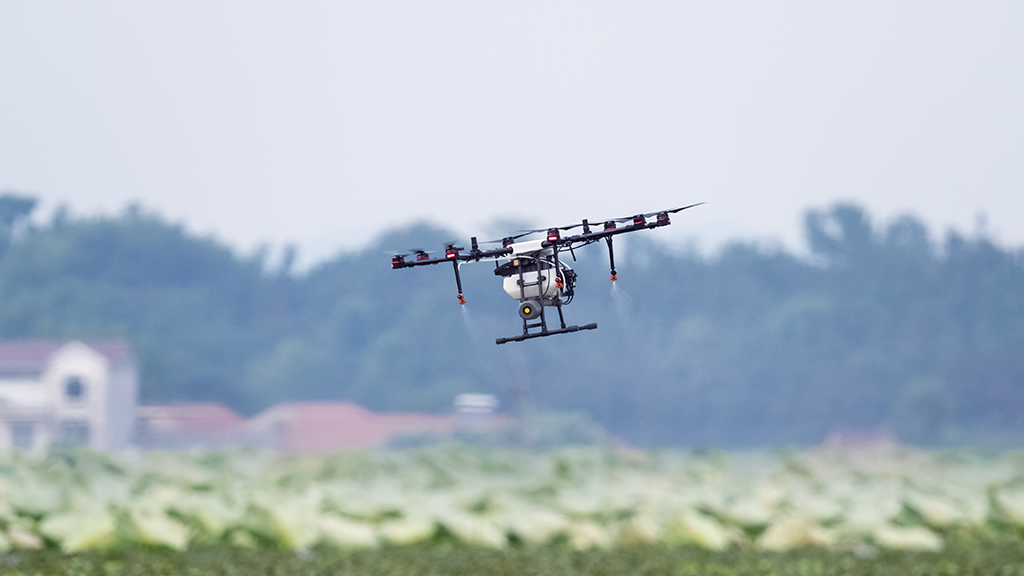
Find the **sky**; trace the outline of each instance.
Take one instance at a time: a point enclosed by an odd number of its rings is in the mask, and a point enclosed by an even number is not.
[[[970,234],[982,228],[1001,244],[1024,245],[1024,25],[1024,3],[923,1],[793,2],[576,1],[456,2],[264,2],[260,1],[70,2],[0,0],[0,190],[35,195],[42,200],[40,217],[64,204],[76,215],[114,214],[133,202],[243,250],[294,243],[307,265],[340,251],[364,248],[381,232],[425,219],[467,236],[493,234],[498,221],[519,221],[542,227],[625,216],[703,201],[708,204],[679,214],[658,238],[710,248],[735,238],[800,248],[804,211],[847,200],[863,205],[880,223],[908,212],[924,220],[938,237],[949,226]]]

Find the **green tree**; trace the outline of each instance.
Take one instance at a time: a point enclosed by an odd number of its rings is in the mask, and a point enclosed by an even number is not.
[[[13,234],[27,221],[39,201],[33,197],[6,192],[0,195],[0,256],[5,251],[10,242]]]

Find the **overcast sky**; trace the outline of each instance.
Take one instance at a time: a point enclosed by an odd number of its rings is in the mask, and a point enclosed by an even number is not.
[[[38,195],[47,211],[64,202],[77,214],[114,213],[133,201],[248,251],[260,243],[297,243],[307,263],[342,249],[358,248],[384,229],[425,218],[469,236],[501,218],[514,218],[545,226],[616,217],[703,201],[709,204],[677,216],[674,227],[653,232],[671,242],[693,238],[706,247],[736,237],[800,245],[802,212],[840,200],[859,201],[881,220],[912,211],[937,231],[952,226],[971,234],[981,213],[992,235],[1005,244],[1024,245],[1024,2],[859,1],[855,2],[479,2],[212,2],[20,2],[0,0],[0,189]]]

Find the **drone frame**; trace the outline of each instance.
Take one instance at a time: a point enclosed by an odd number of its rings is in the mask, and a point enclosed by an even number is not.
[[[562,310],[563,302],[560,296],[556,296],[550,305],[544,305],[544,283],[547,279],[540,265],[541,259],[524,253],[512,259],[518,276],[517,284],[520,288],[520,299],[519,313],[523,321],[523,335],[496,339],[496,344],[524,341],[528,339],[597,328],[597,324],[593,323],[582,326],[572,325],[567,327]],[[555,275],[556,286],[560,291],[564,286],[569,285],[571,298],[571,286],[574,281],[562,277],[563,270],[558,259],[558,246],[552,251],[553,265],[551,269]],[[545,309],[554,306],[558,312],[560,328],[548,330]],[[527,282],[523,265],[526,259],[535,260],[538,264],[536,280]],[[540,296],[536,299],[526,296],[526,289],[534,286],[537,287]],[[531,334],[530,328],[540,328]],[[538,318],[540,322],[530,323]]]
[[[486,259],[497,259],[518,254],[519,258],[509,258],[516,268],[520,290],[520,315],[523,319],[523,331],[521,335],[496,339],[496,344],[519,342],[529,339],[573,332],[596,329],[598,324],[592,323],[581,326],[566,325],[562,309],[563,301],[557,295],[549,305],[544,304],[544,280],[539,255],[542,251],[551,250],[556,283],[560,290],[567,279],[561,278],[562,270],[558,255],[561,250],[569,250],[572,254],[574,249],[605,240],[608,250],[612,281],[617,281],[612,238],[617,235],[644,229],[652,229],[672,224],[668,214],[701,205],[703,202],[674,209],[603,221],[602,230],[592,230],[590,222],[586,219],[575,225],[528,231],[521,235],[546,231],[546,239],[539,243],[540,248],[517,253],[513,245],[518,236],[503,238],[501,248],[490,250],[481,250],[476,237],[471,237],[471,249],[467,252],[451,243],[446,246],[444,257],[432,258],[423,250],[415,250],[415,260],[406,261],[404,255],[396,254],[392,259],[392,268],[396,269],[438,264],[452,261],[458,292],[458,302],[465,305],[459,268],[460,262],[476,262]],[[527,258],[538,261],[537,280],[528,282],[525,278],[524,262]],[[560,328],[548,329],[544,308],[554,306],[558,312]],[[573,229],[582,226],[582,233],[563,237],[560,231]],[[526,289],[537,285],[539,295],[536,299],[526,296]],[[538,311],[529,310],[524,314],[524,306],[537,306]],[[628,225],[620,227],[617,223],[630,221]],[[646,219],[656,215],[654,222]]]

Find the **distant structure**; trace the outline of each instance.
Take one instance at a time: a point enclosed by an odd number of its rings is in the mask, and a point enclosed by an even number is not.
[[[495,396],[488,394],[463,393],[456,396],[453,403],[457,420],[457,425],[460,432],[475,434],[491,432],[497,422],[494,417],[499,402]]]
[[[456,427],[454,416],[410,413],[375,413],[355,404],[344,402],[326,402],[322,403],[283,403],[275,405],[251,418],[247,424],[254,433],[270,436],[273,440],[271,448],[286,453],[322,453],[351,450],[367,450],[383,448],[403,438],[450,438]]]
[[[897,445],[897,439],[891,431],[883,428],[877,429],[864,429],[844,430],[831,433],[824,440],[823,445],[829,448],[865,448],[885,446],[893,446]]]
[[[244,446],[294,453],[367,450],[448,440],[460,432],[479,433],[507,423],[494,415],[498,402],[492,395],[462,394],[455,400],[455,414],[377,413],[349,402],[317,402],[279,403],[247,420],[220,404],[207,403],[137,406],[138,380],[136,364],[129,345],[122,341],[0,341],[0,450],[14,448],[39,453],[54,447],[84,446],[97,451],[111,451],[131,448],[154,449],[213,449]]]
[[[16,447],[27,451],[40,452],[52,446],[84,445],[99,452],[127,448],[132,439],[138,389],[136,366],[129,344],[122,341],[68,342],[40,340],[0,341],[0,448]]]
[[[465,394],[456,398],[456,414],[393,413],[377,413],[350,402],[310,402],[278,403],[246,420],[224,405],[209,403],[183,403],[171,405],[139,406],[136,412],[135,446],[144,449],[210,449],[244,446],[278,451],[284,453],[322,453],[370,450],[399,446],[410,446],[450,440],[460,434],[479,435],[508,425],[507,420],[496,416],[497,400],[491,395]]]
[[[260,448],[272,448],[275,440],[268,432],[248,425],[244,419],[228,407],[214,403],[181,403],[170,405],[157,405],[139,406],[136,411],[134,445],[143,449],[216,449],[240,446]]]

